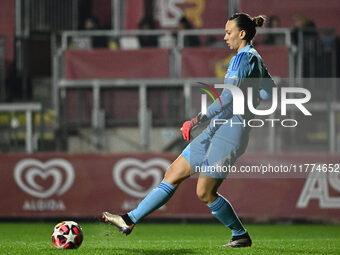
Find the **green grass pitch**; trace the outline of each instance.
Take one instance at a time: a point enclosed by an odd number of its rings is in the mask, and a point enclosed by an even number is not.
[[[0,225],[0,254],[35,254],[79,254],[83,255],[124,254],[227,254],[310,254],[340,254],[340,226],[332,225],[250,225],[246,226],[253,240],[252,248],[224,249],[218,248],[230,239],[230,231],[220,224],[138,224],[130,236],[123,236],[112,226],[102,223],[81,223],[84,234],[84,242],[78,250],[58,250],[52,246],[51,233],[55,223],[2,223]]]

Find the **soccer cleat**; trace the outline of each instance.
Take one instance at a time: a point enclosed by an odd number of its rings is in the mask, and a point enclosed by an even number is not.
[[[240,236],[233,236],[229,243],[222,246],[220,247],[223,248],[234,248],[249,247],[253,244],[252,243],[250,236],[249,237],[248,233],[246,233]]]
[[[102,217],[104,220],[106,222],[113,225],[122,233],[127,235],[131,233],[135,225],[135,224],[128,225],[124,220],[122,216],[118,215],[115,215],[108,212],[103,212]]]

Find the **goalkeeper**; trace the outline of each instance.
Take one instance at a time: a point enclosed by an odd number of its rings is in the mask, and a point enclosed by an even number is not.
[[[193,173],[198,172],[199,176],[197,184],[197,195],[201,201],[207,205],[218,220],[232,231],[232,237],[230,241],[221,247],[249,247],[252,243],[249,235],[227,199],[217,192],[218,188],[226,177],[226,172],[209,171],[211,165],[216,168],[223,166],[233,165],[238,157],[244,153],[248,143],[250,127],[242,125],[214,125],[214,119],[225,119],[230,120],[234,123],[243,123],[254,115],[246,108],[244,115],[233,115],[231,91],[224,89],[220,96],[222,104],[211,104],[207,109],[206,115],[200,114],[190,121],[184,123],[181,130],[185,140],[191,140],[191,132],[193,128],[206,120],[210,120],[208,127],[187,146],[182,153],[169,167],[162,182],[141,201],[137,208],[124,215],[115,215],[107,212],[103,212],[103,218],[108,222],[116,226],[122,233],[129,234],[137,222],[163,205],[171,198],[179,185]],[[225,28],[225,40],[229,48],[238,52],[231,60],[225,79],[225,84],[237,85],[246,95],[249,85],[253,88],[253,101],[254,107],[258,106],[260,98],[265,99],[270,98],[272,89],[275,85],[270,76],[263,62],[261,57],[251,44],[252,40],[256,33],[256,27],[260,27],[264,22],[263,15],[252,18],[247,14],[237,12],[227,21]]]

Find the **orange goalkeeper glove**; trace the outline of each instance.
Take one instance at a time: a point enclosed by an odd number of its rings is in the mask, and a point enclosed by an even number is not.
[[[189,121],[184,122],[182,127],[181,129],[184,140],[190,141],[191,137],[190,131],[191,131],[201,123],[208,119],[207,118],[206,116],[199,113],[198,115],[191,120]]]

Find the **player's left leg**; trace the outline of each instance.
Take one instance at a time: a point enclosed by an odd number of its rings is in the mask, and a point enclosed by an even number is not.
[[[141,219],[148,215],[165,204],[172,196],[179,185],[192,174],[192,169],[190,164],[181,154],[169,167],[166,172],[163,181],[143,199],[136,209],[133,210],[128,213],[129,218],[135,223],[136,223]]]
[[[195,173],[193,167],[201,164],[204,157],[205,157],[207,149],[210,143],[210,138],[211,138],[207,132],[202,132],[199,136],[194,139],[184,150],[180,156],[170,165],[165,174],[163,181],[144,198],[138,206],[137,208],[123,215],[117,215],[106,212],[103,213],[103,217],[107,222],[112,224],[118,228],[123,234],[130,234],[134,226],[137,222],[165,204],[172,196],[179,185],[186,179]]]
[[[136,223],[141,219],[145,217],[163,205],[171,198],[175,191],[182,181],[189,177],[193,173],[190,163],[181,155],[171,164],[167,170],[164,178],[162,182],[145,197],[138,206],[137,208],[123,215],[112,214],[108,212],[104,212],[103,215],[104,220],[118,228],[122,233],[127,235],[131,233]]]
[[[229,243],[222,247],[244,247],[251,246],[251,240],[246,230],[239,219],[229,201],[217,192],[218,187],[219,187],[223,180],[224,179],[217,179],[213,178],[201,173],[198,180],[197,185],[196,193],[200,200],[206,204],[211,210],[213,215],[223,224],[231,229],[233,236]]]
[[[197,196],[211,209],[212,213],[219,221],[232,230],[233,237],[225,247],[244,247],[251,246],[251,240],[246,230],[242,224],[228,200],[221,195],[217,193],[217,189],[228,174],[228,166],[233,165],[237,158],[242,155],[247,145],[248,137],[241,127],[238,126],[231,128],[226,125],[219,128],[216,133],[212,136],[210,147],[201,166],[200,174],[197,185]]]

